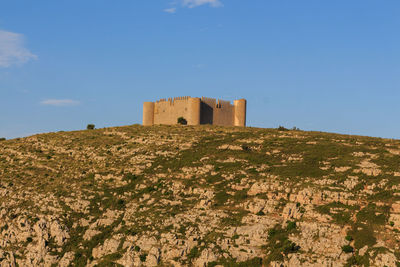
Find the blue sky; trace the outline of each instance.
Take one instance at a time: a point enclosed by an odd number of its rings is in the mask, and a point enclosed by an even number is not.
[[[333,1],[309,0],[144,0],[71,0],[67,1],[55,0],[3,0],[0,4],[0,137],[14,138],[42,132],[84,129],[89,122],[99,127],[127,125],[142,122],[142,102],[177,96],[204,96],[232,100],[245,97],[248,101],[248,125],[258,127],[295,126],[305,130],[314,130],[394,138],[400,138],[400,0],[337,0]]]

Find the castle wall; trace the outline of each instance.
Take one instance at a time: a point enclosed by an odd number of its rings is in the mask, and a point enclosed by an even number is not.
[[[155,103],[154,114],[154,124],[177,124],[177,119],[180,117],[184,117],[188,122],[188,124],[192,125],[193,121],[188,117],[193,118],[191,113],[193,107],[189,104],[193,103],[189,101],[189,97],[180,97],[176,98],[167,100],[163,99]],[[200,110],[200,105],[199,108]]]
[[[214,122],[214,109],[216,105],[216,99],[202,97],[201,100],[201,124],[213,124]]]
[[[201,110],[201,124],[210,124],[224,126],[233,126],[234,114],[234,106],[228,101],[218,100],[211,98],[206,98],[204,97],[200,100],[202,101]]]
[[[189,125],[210,124],[224,126],[245,126],[246,118],[246,99],[235,100],[233,105],[228,101],[218,100],[211,98],[206,98],[176,97],[178,98],[162,99],[156,102],[151,105],[152,102],[145,102],[143,108],[143,125],[163,124],[172,125],[177,124],[177,119],[181,117],[185,118]],[[153,116],[150,115],[153,109]]]
[[[215,125],[226,126],[233,126],[234,110],[234,106],[228,101],[218,100],[216,105],[214,108],[214,120],[213,124]]]

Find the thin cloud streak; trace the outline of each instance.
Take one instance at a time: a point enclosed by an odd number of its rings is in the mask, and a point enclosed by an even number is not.
[[[24,36],[21,34],[0,30],[0,66],[5,68],[9,67],[13,65],[21,65],[31,60],[39,58],[32,53],[26,48],[24,46]]]
[[[183,0],[183,6],[188,6],[186,7],[192,8],[207,4],[208,4],[212,7],[220,7],[224,5],[218,0]]]
[[[172,14],[173,14],[177,12],[177,7],[175,6],[181,6],[187,8],[193,8],[198,7],[204,5],[208,5],[214,8],[221,7],[223,7],[223,3],[219,0],[181,0],[177,1],[173,1],[172,3],[169,4],[176,7],[167,8],[162,11]]]
[[[75,100],[67,99],[46,99],[48,100],[41,101],[40,104],[42,105],[55,106],[59,107],[70,106],[75,106],[80,104],[80,102]]]
[[[171,14],[176,13],[176,8],[166,8],[168,9],[164,9],[164,12],[170,13]]]

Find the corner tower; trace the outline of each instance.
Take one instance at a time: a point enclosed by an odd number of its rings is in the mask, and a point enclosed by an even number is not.
[[[200,98],[194,98],[190,97],[189,99],[188,97],[188,107],[189,111],[188,118],[188,125],[200,125],[200,119],[201,115],[200,112],[201,106],[201,102]]]
[[[143,105],[143,126],[150,126],[154,125],[154,111],[155,103],[153,102],[144,102]]]
[[[245,99],[241,99],[239,100],[234,100],[234,126],[246,127],[246,110],[247,102]]]

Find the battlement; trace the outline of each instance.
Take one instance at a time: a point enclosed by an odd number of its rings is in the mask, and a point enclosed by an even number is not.
[[[200,98],[187,96],[183,96],[181,97],[177,97],[165,99],[161,99],[155,102],[144,102],[143,107],[143,125],[166,124],[170,125],[177,124],[177,119],[181,117],[185,118],[189,125],[209,124],[227,126],[240,126],[245,127],[246,123],[246,106],[247,104],[245,99],[235,100],[233,104],[229,101],[205,97]]]
[[[165,102],[170,102],[172,103],[176,101],[187,101],[191,98],[188,96],[184,96],[180,97],[177,97],[165,99],[164,97],[164,99],[160,99],[157,101],[156,102],[156,103]]]

